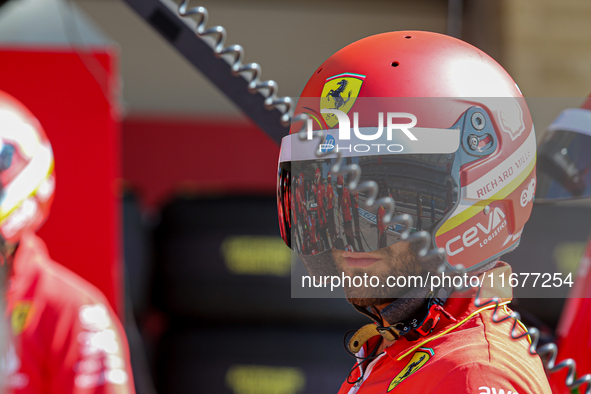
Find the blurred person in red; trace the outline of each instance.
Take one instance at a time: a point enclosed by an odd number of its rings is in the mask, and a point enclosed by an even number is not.
[[[355,233],[355,237],[357,241],[358,245],[358,250],[362,252],[364,251],[361,235],[359,216],[359,196],[357,192],[355,192],[349,197],[352,201],[352,208]]]
[[[318,240],[316,224],[316,220],[313,213],[306,214],[305,234],[304,239],[304,245],[306,245],[308,251],[312,254],[316,253],[319,249],[318,248]]]
[[[538,169],[539,173],[536,194],[536,203],[547,203],[585,198],[591,197],[591,95],[579,108],[570,108],[561,112],[550,125],[543,136],[538,151]],[[557,341],[558,351],[556,362],[560,363],[569,357],[576,361],[576,379],[591,373],[591,360],[589,356],[591,349],[591,238],[580,263],[574,285],[565,304],[557,329]],[[550,383],[555,394],[566,394],[571,392],[566,383],[568,370],[564,369],[550,375]]]
[[[334,247],[336,240],[337,233],[334,214],[334,190],[333,190],[331,173],[329,171],[325,183],[326,199],[328,227],[331,240],[331,243]]]
[[[295,207],[293,218],[295,226],[294,229],[295,236],[296,236],[301,246],[302,242],[302,233],[305,226],[304,219],[304,201],[302,197],[302,189],[301,184],[303,181],[303,176],[300,176],[300,178],[296,179],[295,198],[292,195],[292,200],[294,201]]]
[[[343,195],[343,177],[342,175],[338,175],[337,178],[336,187],[337,185],[337,191],[336,189],[338,204],[338,209],[340,212],[342,203]]]
[[[301,215],[299,211],[299,204],[297,203],[297,199],[294,195],[290,196],[292,197],[290,201],[286,201],[285,203],[290,204],[290,208],[293,212],[297,212],[299,213],[293,215],[289,218],[288,219],[293,221],[292,227],[294,228],[294,234],[297,240],[296,242],[298,242],[301,246],[302,242],[301,237],[300,235],[298,223]]]
[[[529,109],[516,84],[502,67],[482,51],[456,38],[430,32],[402,31],[375,35],[352,43],[329,57],[312,75],[299,98],[295,114],[305,113],[316,120],[303,127],[295,121],[288,136],[284,137],[278,165],[278,210],[282,209],[293,184],[293,174],[310,174],[319,165],[335,167],[337,151],[318,157],[318,138],[301,141],[301,131],[319,131],[331,137],[343,163],[350,164],[342,195],[346,242],[337,242],[335,249],[319,249],[311,254],[292,241],[287,212],[280,212],[280,230],[285,243],[299,255],[310,277],[343,278],[340,287],[350,305],[374,322],[359,328],[345,343],[346,351],[356,359],[338,394],[418,393],[547,394],[551,392],[540,357],[529,352],[530,344],[523,328],[509,319],[493,323],[493,309],[497,318],[508,317],[513,288],[482,278],[508,278],[512,268],[498,259],[517,247],[533,206],[531,185],[535,180],[535,133]],[[363,252],[353,242],[350,193],[359,190],[361,208],[367,212],[359,229],[368,242]],[[446,211],[435,211],[435,223],[414,219],[412,214],[421,208],[420,194],[426,191],[448,204]],[[471,278],[465,289],[425,279],[444,275]],[[400,189],[396,196],[417,196],[416,204],[399,204],[387,195],[392,187]],[[382,217],[381,229],[394,224],[388,236],[377,241],[373,215]],[[396,205],[401,215],[392,223],[390,216]],[[378,196],[385,196],[373,204],[364,203]],[[387,213],[377,213],[381,205]]]
[[[386,213],[385,207],[381,206],[378,208],[377,219],[377,228],[378,234],[377,238],[378,240],[378,247],[379,249],[387,247],[387,227],[384,221],[384,217]]]
[[[121,325],[105,297],[96,287],[50,258],[46,245],[35,233],[48,217],[55,190],[54,159],[50,143],[41,125],[30,111],[10,95],[0,91],[0,245],[3,268],[7,270],[7,317],[11,330],[11,342],[7,353],[0,365],[8,393],[18,394],[33,393],[62,393],[89,394],[108,393],[127,394],[135,392],[130,364],[127,340]]]
[[[343,186],[341,203],[343,220],[344,233],[346,238],[347,244],[354,248],[354,238],[352,220],[352,205],[349,191],[347,186]]]
[[[320,169],[317,169],[316,176],[317,189],[316,190],[316,198],[318,219],[320,240],[324,243],[325,247],[329,246],[328,235],[328,224],[327,219],[325,199],[326,195],[326,191],[324,183],[321,176]]]

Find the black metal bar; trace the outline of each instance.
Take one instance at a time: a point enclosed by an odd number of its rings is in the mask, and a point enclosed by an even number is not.
[[[463,0],[448,0],[447,30],[447,34],[453,37],[461,38],[462,34],[463,3]]]
[[[249,81],[242,77],[233,75],[231,65],[223,59],[216,56],[213,49],[197,34],[196,28],[191,21],[182,17],[178,13],[178,6],[171,1],[163,0],[123,0],[156,30],[192,64],[198,69],[210,80],[273,140],[280,144],[283,137],[289,133],[289,128],[282,125],[280,119],[283,114],[276,108],[269,110],[264,107],[265,96],[259,92],[249,93],[248,88]]]

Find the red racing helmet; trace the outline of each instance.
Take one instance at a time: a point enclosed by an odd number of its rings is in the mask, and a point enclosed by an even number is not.
[[[52,149],[49,141],[40,123],[26,107],[12,96],[0,91],[0,235],[5,242],[17,243],[24,231],[36,231],[46,221],[53,200],[55,187],[54,160]]]
[[[355,42],[337,52],[320,65],[306,84],[294,114],[306,113],[310,118],[306,127],[324,131],[327,136],[321,147],[319,137],[309,141],[301,141],[302,122],[292,124],[291,134],[284,138],[279,160],[278,195],[280,218],[294,214],[280,211],[286,206],[282,202],[293,189],[293,174],[300,174],[307,188],[317,173],[335,172],[336,155],[327,154],[338,150],[349,164],[357,164],[361,170],[361,181],[372,180],[378,183],[381,195],[390,195],[395,200],[397,213],[406,213],[412,217],[411,233],[424,230],[430,233],[434,245],[445,249],[449,264],[476,267],[493,260],[516,247],[531,212],[536,182],[536,145],[534,128],[528,107],[518,87],[506,71],[484,52],[461,40],[437,33],[418,31],[400,31],[375,35]],[[351,212],[360,219],[355,224],[362,248],[345,238],[346,228],[337,229],[335,237],[319,237],[317,253],[351,245],[356,250],[372,251],[384,246],[376,230],[378,206],[365,205],[370,193],[359,191],[359,209]],[[285,242],[300,254],[307,254],[292,238],[303,229],[289,225],[294,222],[280,219],[280,225]],[[402,224],[388,225],[386,245],[401,241]],[[335,209],[336,225],[347,225],[348,215]],[[320,150],[328,155],[319,157],[314,154]],[[306,190],[307,199],[316,198]]]

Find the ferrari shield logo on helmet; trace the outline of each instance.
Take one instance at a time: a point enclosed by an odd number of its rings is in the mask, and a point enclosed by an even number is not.
[[[419,348],[417,352],[414,353],[411,359],[408,363],[402,370],[391,382],[388,388],[387,392],[392,391],[395,387],[422,367],[434,354],[433,349],[429,348]]]
[[[359,93],[365,77],[364,75],[351,73],[343,73],[327,78],[325,83],[320,100],[320,109],[337,109],[347,114],[352,107]],[[337,125],[338,119],[335,114],[322,114],[327,125],[331,128]]]

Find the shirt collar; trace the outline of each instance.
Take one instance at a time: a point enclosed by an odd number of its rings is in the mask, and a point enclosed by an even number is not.
[[[432,338],[457,325],[459,326],[453,330],[462,330],[462,324],[458,325],[458,323],[464,323],[473,318],[478,310],[483,308],[483,304],[495,297],[499,299],[499,303],[509,303],[512,299],[512,288],[509,284],[509,279],[512,272],[511,268],[507,263],[499,262],[491,269],[477,276],[481,284],[478,288],[471,287],[463,291],[457,291],[452,293],[445,304],[443,308],[456,319],[456,323],[444,317],[443,317],[433,331],[429,335],[421,337],[415,341],[409,341],[402,338],[398,340],[392,345],[385,349],[385,352],[392,358],[396,359],[411,347],[415,347],[424,342],[433,340]],[[470,275],[466,274],[468,283],[469,285]],[[479,300],[478,307],[476,304],[476,299],[477,295]],[[496,305],[492,302],[486,305]]]

